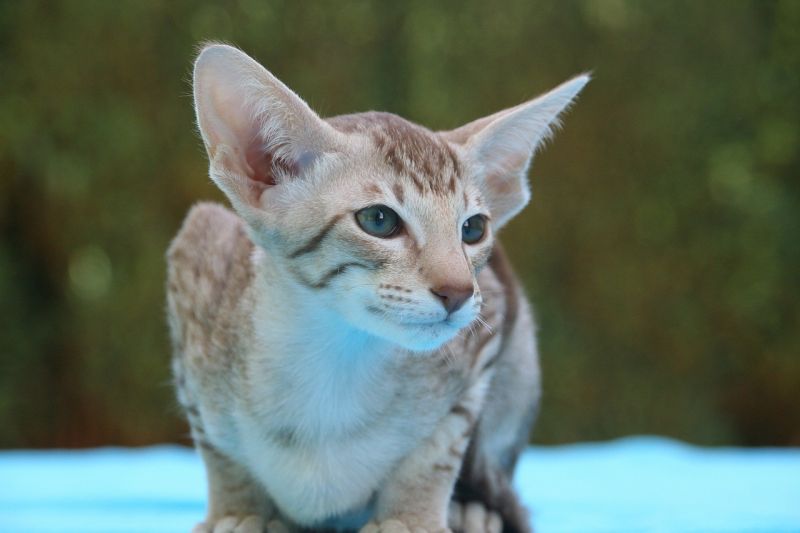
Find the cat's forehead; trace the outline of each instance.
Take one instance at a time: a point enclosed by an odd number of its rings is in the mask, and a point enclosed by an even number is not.
[[[440,135],[391,113],[377,112],[369,112],[335,117],[327,120],[332,126],[343,133],[364,135],[371,139],[378,155],[391,170],[394,175],[406,182],[420,195],[429,195],[446,196],[456,194],[464,174],[464,164],[455,148]]]

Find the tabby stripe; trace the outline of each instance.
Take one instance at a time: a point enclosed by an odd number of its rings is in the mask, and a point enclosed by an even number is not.
[[[296,432],[291,428],[280,428],[269,433],[268,438],[283,448],[291,448],[297,446],[299,443],[299,438]]]
[[[356,262],[348,262],[350,263],[345,263],[338,266],[323,276],[313,287],[317,289],[323,288],[328,285],[333,278],[346,272],[350,267],[360,267],[365,269],[369,269],[369,266]]]
[[[455,176],[460,177],[463,173],[460,162],[456,154],[452,148],[449,144],[445,143],[445,147],[447,148],[447,152],[451,160],[451,165],[452,165]]]
[[[449,455],[455,458],[460,459],[463,457],[463,452],[457,448],[453,444],[448,450]]]
[[[211,454],[221,458],[226,458],[217,448],[207,441],[203,439],[199,439],[195,438],[195,443],[198,447],[207,452]]]
[[[441,463],[437,463],[433,465],[433,469],[436,471],[445,472],[454,472],[456,468],[452,465],[444,464]]]
[[[394,184],[393,189],[394,194],[396,198],[400,205],[404,205],[404,190],[402,185],[398,182]]]
[[[475,423],[475,418],[473,414],[465,407],[457,403],[451,410],[450,412],[455,415],[463,417],[467,422],[471,428]]]
[[[332,217],[321,230],[304,245],[290,254],[289,257],[293,259],[305,254],[307,254],[316,250],[336,224],[343,218],[344,214],[343,212]]]
[[[419,193],[424,195],[425,191],[425,188],[423,183],[417,175],[409,173],[408,176],[411,178],[412,182],[418,191]]]
[[[506,300],[506,309],[503,321],[502,336],[498,353],[499,354],[503,353],[511,334],[511,332],[517,321],[521,305],[518,293],[518,286],[508,259],[503,248],[498,241],[496,242],[488,263],[500,282],[503,286]]]
[[[320,289],[324,288],[336,277],[344,273],[351,267],[360,267],[369,270],[375,268],[360,262],[349,262],[341,264],[324,274],[318,281],[314,282],[309,280],[300,272],[296,270],[290,270],[295,277],[297,281],[306,286],[313,289]]]

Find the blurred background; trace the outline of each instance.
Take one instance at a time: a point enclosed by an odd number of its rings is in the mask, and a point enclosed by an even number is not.
[[[0,447],[67,447],[188,441],[169,386],[169,346],[164,316],[164,251],[190,205],[199,200],[224,200],[208,178],[206,156],[194,129],[189,77],[196,46],[205,39],[222,40],[238,45],[269,68],[325,116],[372,109],[392,111],[436,129],[450,128],[532,97],[581,71],[592,70],[595,77],[565,121],[565,128],[533,164],[533,203],[501,235],[537,309],[545,391],[534,443],[559,443],[645,433],[668,435],[699,444],[800,445],[800,1],[631,1],[627,0],[507,1],[502,6],[482,1],[345,2],[93,0],[0,2]]]

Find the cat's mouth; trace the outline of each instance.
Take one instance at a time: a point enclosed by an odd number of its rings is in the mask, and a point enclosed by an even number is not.
[[[405,322],[407,323],[400,322],[400,325],[412,329],[418,329],[427,331],[437,329],[450,327],[452,328],[457,327],[449,317],[444,319],[435,321],[423,322]]]
[[[386,320],[405,328],[435,328],[446,327],[459,328],[463,327],[469,323],[471,319],[462,318],[456,313],[452,313],[445,316],[410,318],[409,317],[399,318],[386,311],[376,306],[368,306],[367,309],[370,313],[377,315]]]
[[[371,306],[367,308],[370,313],[381,320],[372,321],[373,326],[369,330],[374,334],[387,340],[394,342],[407,349],[416,352],[426,352],[437,349],[457,335],[459,331],[468,325],[469,321],[467,316],[460,317],[456,315],[416,317],[402,317],[377,307]]]
[[[429,351],[437,348],[451,339],[474,320],[474,314],[464,310],[460,312],[444,315],[444,313],[430,313],[423,316],[401,316],[376,306],[367,306],[368,311],[373,315],[380,318],[382,326],[378,326],[373,332],[380,336],[393,341],[413,351]]]

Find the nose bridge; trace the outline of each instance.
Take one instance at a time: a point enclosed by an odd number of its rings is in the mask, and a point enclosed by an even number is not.
[[[461,308],[472,296],[474,292],[472,273],[464,253],[460,246],[444,239],[440,242],[432,241],[428,243],[426,252],[421,258],[424,262],[422,266],[425,273],[430,293],[440,301],[448,315],[452,314]]]
[[[427,241],[420,258],[422,265],[423,273],[432,287],[447,286],[472,287],[472,274],[470,266],[459,242],[455,243],[451,239],[439,238]]]

